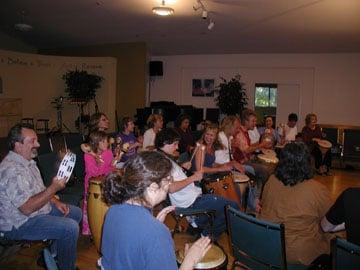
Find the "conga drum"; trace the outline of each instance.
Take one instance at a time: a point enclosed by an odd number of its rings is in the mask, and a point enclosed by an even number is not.
[[[208,174],[203,179],[204,186],[206,193],[211,194],[213,194],[226,198],[235,202],[239,205],[240,208],[241,204],[241,201],[236,191],[236,190],[232,174],[229,172],[224,172],[220,173]]]
[[[328,150],[332,147],[332,143],[326,140],[317,140],[317,142],[319,146],[319,148],[323,156],[325,155]]]
[[[205,255],[201,261],[195,265],[194,269],[197,270],[203,269],[210,270],[225,270],[227,265],[227,257],[223,250],[218,246],[214,244],[213,243],[210,249]],[[184,258],[184,249],[183,249],[176,251],[176,258],[179,265],[183,262]]]
[[[88,195],[88,220],[90,228],[94,241],[96,247],[98,251],[100,251],[101,245],[102,229],[105,215],[109,207],[102,199],[101,189],[101,185],[105,177],[101,176],[102,177],[91,178],[90,181]]]
[[[272,174],[275,170],[276,166],[279,161],[277,157],[273,155],[271,155],[259,154],[257,157],[260,163],[262,163],[267,169],[270,174]]]
[[[236,172],[233,172],[234,183],[239,187],[240,194],[241,196],[240,201],[241,199],[241,208],[239,209],[245,209],[245,202],[244,198],[245,198],[246,191],[249,187],[250,180],[248,176],[239,172],[235,171]]]

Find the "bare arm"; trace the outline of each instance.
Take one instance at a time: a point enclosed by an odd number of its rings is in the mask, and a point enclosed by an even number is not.
[[[197,171],[191,176],[183,180],[179,181],[175,181],[170,184],[169,189],[169,193],[174,193],[182,189],[188,185],[196,181],[200,181],[203,177],[203,173],[199,171]]]
[[[345,230],[345,224],[344,222],[338,225],[331,224],[327,219],[325,215],[321,221],[321,227],[324,232],[336,232],[341,230]]]
[[[43,191],[31,197],[22,205],[18,208],[23,214],[27,216],[43,207],[43,206],[51,200],[52,200],[57,191],[62,190],[65,186],[65,179],[58,179],[54,177],[51,185]]]

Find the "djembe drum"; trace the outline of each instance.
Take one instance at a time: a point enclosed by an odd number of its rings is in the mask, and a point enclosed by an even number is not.
[[[195,265],[194,269],[197,270],[205,270],[203,269],[210,270],[225,270],[227,265],[227,257],[223,250],[218,246],[214,244],[213,243],[210,249],[205,255],[201,261]],[[176,251],[176,259],[179,265],[183,262],[184,258],[184,249],[183,249]]]
[[[90,228],[94,241],[96,247],[98,251],[100,251],[101,245],[102,228],[103,226],[105,215],[109,207],[102,199],[101,188],[102,181],[106,178],[103,176],[95,177],[90,179],[89,189],[88,194],[88,219]]]

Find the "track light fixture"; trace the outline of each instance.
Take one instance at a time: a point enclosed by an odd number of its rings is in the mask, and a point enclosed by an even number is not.
[[[203,0],[196,0],[196,2],[193,6],[194,11],[196,11],[200,9],[202,11],[201,14],[203,20],[209,21],[208,28],[210,30],[212,30],[215,25],[214,21],[210,18],[209,13],[207,9],[204,5],[202,1]]]
[[[208,30],[212,30],[215,25],[215,24],[211,19],[210,22],[208,25]]]

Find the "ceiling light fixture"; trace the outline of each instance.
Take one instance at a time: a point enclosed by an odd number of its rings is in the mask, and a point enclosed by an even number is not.
[[[34,28],[30,25],[25,23],[16,23],[14,26],[14,28],[20,31],[25,32],[31,31]]]
[[[22,10],[18,12],[20,19],[18,23],[14,24],[14,28],[17,30],[24,32],[27,32],[32,30],[33,28],[33,26],[27,23],[26,24],[27,18],[27,12],[24,10]]]
[[[168,16],[173,14],[174,13],[174,9],[165,6],[165,0],[162,1],[162,6],[154,7],[152,10],[153,13],[160,16]]]

